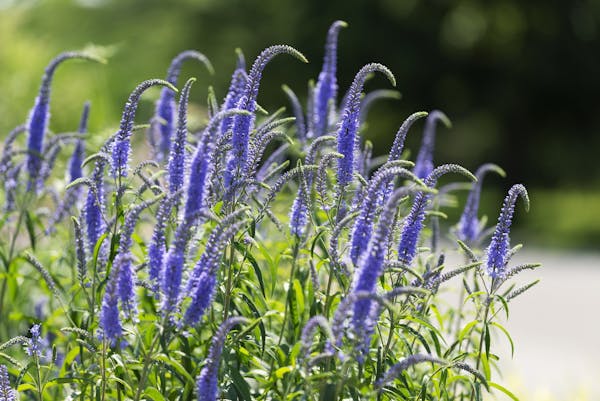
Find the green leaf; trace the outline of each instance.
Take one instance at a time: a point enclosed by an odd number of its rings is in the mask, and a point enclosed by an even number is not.
[[[461,341],[465,338],[466,335],[470,333],[473,328],[478,322],[478,320],[473,320],[464,326],[460,333],[459,332],[458,340]]]
[[[185,369],[180,363],[171,359],[163,354],[159,354],[154,357],[155,359],[164,363],[172,368],[179,374],[185,378],[187,382],[196,383],[194,379]]]
[[[155,388],[153,387],[150,387],[146,388],[143,394],[143,396],[148,398],[154,401],[166,401],[165,397]]]
[[[489,386],[494,388],[500,391],[515,401],[519,401],[518,396],[517,398],[514,394],[504,387],[496,383],[488,381]]]
[[[239,397],[240,395],[242,400],[251,401],[253,400],[251,395],[249,386],[245,379],[241,375],[239,369],[231,369],[231,377],[235,388],[237,391]]]
[[[28,234],[31,246],[34,251],[36,250],[36,239],[34,221],[29,211],[27,211],[25,215],[25,221]]]
[[[506,337],[509,341],[511,348],[511,357],[514,357],[514,344],[512,339],[508,331],[503,326],[496,322],[491,322],[490,325],[497,328],[504,333]]]
[[[280,368],[275,371],[275,374],[278,379],[282,379],[286,374],[293,370],[293,367],[291,366],[285,366]]]

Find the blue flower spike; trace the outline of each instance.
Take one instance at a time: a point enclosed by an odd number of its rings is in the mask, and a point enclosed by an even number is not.
[[[510,189],[503,203],[496,227],[487,250],[486,261],[486,267],[488,275],[494,279],[504,279],[506,272],[506,267],[508,260],[508,256],[510,249],[510,229],[512,222],[516,201],[520,197],[524,200],[526,212],[528,211],[530,202],[527,190],[522,184],[515,184]]]
[[[458,230],[457,234],[459,239],[466,243],[473,243],[479,238],[482,229],[478,215],[478,211],[483,179],[488,172],[494,172],[503,177],[507,176],[502,168],[490,162],[479,167],[475,173],[477,180],[473,185],[466,200],[465,207],[458,224]]]
[[[50,116],[50,94],[51,84],[57,67],[67,60],[74,59],[80,59],[98,62],[105,63],[104,59],[82,52],[65,52],[60,54],[49,63],[45,70],[41,85],[33,107],[30,113],[27,125],[27,129],[29,134],[27,148],[28,148],[27,169],[29,176],[29,188],[37,190],[37,179],[42,163],[42,155],[44,138],[47,130]]]
[[[429,175],[434,169],[433,154],[435,142],[436,128],[436,122],[441,121],[448,129],[452,126],[451,122],[445,114],[438,110],[434,110],[429,113],[426,121],[422,141],[421,147],[417,156],[414,169],[413,171],[418,177],[423,179]]]
[[[156,130],[158,124],[160,134],[159,137],[159,151],[156,156],[161,160],[168,157],[171,147],[171,142],[176,130],[175,124],[176,112],[176,108],[174,92],[164,87],[156,104],[155,118],[151,129]],[[180,53],[172,60],[167,72],[165,80],[174,86],[177,86],[178,79],[184,62],[188,60],[197,60],[205,66],[212,76],[214,73],[214,68],[206,56],[198,51],[192,50],[187,50]]]
[[[318,137],[326,134],[329,124],[329,118],[331,113],[331,109],[335,106],[338,88],[336,75],[337,69],[337,50],[338,36],[341,29],[349,26],[346,22],[338,20],[331,25],[328,31],[325,47],[325,51],[323,65],[315,87],[313,104],[314,110],[314,119],[313,126],[315,131],[312,136]]]
[[[395,77],[387,67],[377,63],[372,63],[364,66],[356,75],[348,93],[348,100],[346,103],[337,132],[337,151],[345,157],[338,160],[337,180],[340,190],[343,190],[352,180],[355,169],[355,159],[354,155],[356,147],[357,141],[356,137],[359,126],[360,100],[361,93],[366,79],[371,73],[378,72],[382,72],[395,87],[396,84]]]

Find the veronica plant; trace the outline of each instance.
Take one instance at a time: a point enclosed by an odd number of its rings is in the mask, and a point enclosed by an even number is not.
[[[360,70],[340,103],[337,99],[337,38],[344,23],[336,20],[328,30],[323,67],[316,84],[310,84],[305,108],[288,86],[284,88],[292,104],[291,118],[282,109],[264,110],[257,103],[260,82],[268,62],[284,52],[306,61],[296,49],[283,45],[269,47],[259,55],[248,72],[241,51],[225,98],[220,101],[212,88],[203,107],[189,107],[192,78],[183,85],[176,114],[175,87],[183,60],[196,59],[212,69],[206,58],[193,51],[182,52],[173,61],[166,80],[146,80],[131,93],[123,109],[119,130],[85,161],[83,152],[88,110],[85,106],[78,134],[56,132],[46,140],[50,81],[57,65],[74,54],[60,55],[48,71],[29,121],[9,133],[0,158],[0,172],[3,182],[0,255],[0,399],[189,400],[319,400],[482,400],[488,392],[509,392],[496,380],[495,332],[507,333],[496,317],[537,282],[521,285],[512,281],[520,272],[540,266],[534,263],[511,265],[512,256],[520,249],[508,239],[517,198],[529,199],[521,184],[510,189],[489,244],[477,212],[484,174],[502,169],[486,163],[473,175],[457,164],[432,167],[435,123],[448,120],[441,112],[411,114],[397,131],[389,155],[377,155],[371,142],[360,143],[359,131],[368,129],[367,110],[375,99],[398,96],[397,92],[377,91],[362,97],[365,81],[378,71],[395,84],[393,73],[381,64],[369,63]],[[163,86],[150,130],[157,138],[156,150],[145,156],[143,148],[132,149],[131,142],[139,100],[146,88]],[[449,190],[458,188],[455,182],[438,188],[438,178],[453,171],[474,180],[460,222],[448,221]],[[407,133],[418,120],[427,116],[423,145],[415,161],[408,160],[404,145]],[[59,209],[56,201],[82,192],[82,183],[87,186],[82,208],[80,217],[53,219]],[[41,169],[29,177],[36,190],[19,186],[19,174],[39,162]],[[458,291],[460,303],[452,305],[440,293]],[[59,150],[72,143],[76,146],[69,161]],[[238,324],[244,325],[232,341],[226,341],[227,333]],[[188,132],[188,120],[207,123]],[[419,247],[430,233],[432,247]],[[453,253],[465,256],[463,264],[454,262]],[[69,205],[62,217],[79,212]],[[51,236],[43,233],[49,224],[55,230]]]

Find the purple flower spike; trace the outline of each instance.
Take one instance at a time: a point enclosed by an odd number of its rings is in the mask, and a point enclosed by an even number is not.
[[[174,204],[180,199],[182,192],[178,191],[170,196],[163,198],[157,212],[156,223],[154,227],[152,238],[148,248],[147,258],[150,280],[156,285],[159,281],[160,273],[163,263],[163,258],[165,251],[165,231],[167,222]]]
[[[351,86],[348,92],[348,100],[344,109],[340,124],[337,133],[337,151],[345,157],[338,160],[338,169],[337,173],[338,185],[341,190],[348,185],[352,180],[353,174],[355,170],[355,161],[354,154],[356,147],[356,137],[358,129],[358,119],[360,111],[360,96],[366,79],[369,74],[377,71],[383,73],[389,79],[393,86],[396,84],[394,76],[388,68],[378,63],[372,63],[366,65],[357,73]]]
[[[106,224],[103,215],[105,208],[104,172],[107,161],[102,158],[98,158],[95,163],[91,178],[93,186],[89,188],[86,198],[83,212],[84,214],[89,254],[93,256],[95,247],[99,239],[106,232]]]
[[[50,114],[49,113],[50,88],[56,68],[64,61],[71,59],[81,59],[99,62],[103,62],[103,60],[87,54],[78,52],[64,52],[59,55],[50,62],[46,68],[35,104],[29,115],[28,126],[29,137],[28,138],[28,147],[27,170],[29,174],[29,185],[31,189],[37,187],[36,181],[41,168],[41,158],[45,133],[47,129]]]
[[[432,193],[418,192],[415,196],[411,210],[404,222],[400,242],[398,249],[398,260],[408,266],[412,263],[417,253],[417,245],[425,217],[425,212],[431,198]],[[469,171],[458,165],[452,164],[447,164],[438,167],[433,170],[424,181],[427,186],[431,188],[435,187],[438,179],[445,174],[450,173],[460,173],[474,181],[478,180]]]
[[[467,243],[471,243],[477,240],[481,232],[480,222],[478,218],[478,213],[479,203],[483,179],[486,173],[492,171],[497,173],[503,177],[505,176],[504,171],[497,165],[489,163],[479,167],[475,174],[478,181],[473,184],[466,201],[465,208],[458,224],[458,235],[459,239]]]
[[[231,317],[222,323],[220,327],[213,337],[212,343],[207,356],[207,362],[201,371],[197,379],[198,401],[216,401],[218,396],[218,370],[223,348],[227,334],[234,326],[246,323],[249,321],[242,317]]]
[[[115,178],[126,177],[128,172],[130,152],[130,140],[132,133],[135,116],[140,98],[143,92],[151,87],[158,85],[164,86],[169,90],[177,93],[177,89],[170,83],[166,81],[158,79],[153,79],[145,81],[138,85],[130,95],[125,105],[120,124],[119,130],[115,135],[115,141],[112,150],[112,173]]]
[[[352,232],[351,241],[351,258],[354,264],[357,264],[360,256],[366,249],[370,239],[375,216],[376,206],[379,190],[386,185],[393,177],[400,176],[415,181],[420,181],[414,174],[402,167],[403,163],[397,161],[388,164],[379,169],[370,181],[362,199],[360,206],[360,213],[355,221]]]
[[[300,178],[300,183],[297,196],[294,201],[290,214],[290,233],[298,237],[303,237],[309,217],[310,190],[307,182],[307,178],[301,169]],[[302,168],[300,164],[299,168]]]
[[[135,272],[132,263],[132,259],[131,248],[133,244],[132,237],[137,222],[142,211],[155,203],[164,196],[161,195],[141,203],[131,208],[127,214],[121,232],[119,245],[113,265],[118,265],[118,268],[112,267],[119,273],[115,276],[118,281],[117,292],[126,316],[135,316],[137,310],[135,292]]]
[[[529,197],[526,188],[520,184],[515,184],[510,189],[505,199],[499,216],[498,221],[489,246],[487,249],[487,261],[486,265],[488,274],[494,279],[498,278],[503,279],[506,273],[507,256],[510,250],[510,239],[509,235],[516,202],[519,196],[523,199],[527,212],[529,209]]]
[[[161,308],[165,316],[174,311],[179,299],[183,268],[185,263],[185,257],[187,245],[191,236],[192,220],[187,220],[179,225],[177,229],[172,243],[167,254],[164,258],[164,264],[160,275],[162,299]]]
[[[41,358],[43,355],[44,349],[44,343],[41,338],[41,324],[35,324],[31,327],[30,332],[31,336],[25,345],[25,350],[28,355],[35,358]]]
[[[200,142],[192,159],[186,189],[186,202],[185,206],[184,219],[190,219],[199,211],[204,207],[206,196],[210,188],[210,184],[214,168],[215,141],[220,124],[223,120],[232,116],[241,115],[251,116],[248,111],[237,109],[228,109],[218,113],[210,120],[201,137]]]
[[[11,388],[7,369],[5,365],[0,365],[0,401],[16,401],[16,396],[15,391]]]
[[[248,155],[249,136],[254,123],[254,113],[256,109],[256,101],[263,71],[267,64],[277,55],[285,53],[293,56],[304,62],[308,62],[304,56],[298,51],[292,47],[284,45],[275,45],[264,50],[256,59],[248,75],[247,83],[243,94],[237,104],[237,108],[249,111],[253,115],[239,115],[234,117],[232,132],[232,150],[227,165],[224,178],[226,188],[235,187],[237,182],[242,181],[246,176],[246,171]]]
[[[438,110],[431,111],[426,120],[422,142],[416,161],[415,166],[413,171],[418,177],[423,179],[431,173],[433,169],[433,153],[435,141],[436,127],[436,122],[441,121],[449,128],[451,127],[451,123],[447,116],[442,112]]]
[[[305,144],[307,139],[307,132],[306,125],[303,112],[302,107],[295,93],[287,85],[283,85],[282,88],[286,94],[291,105],[295,119],[295,123],[297,132],[297,137],[303,145]]]
[[[388,157],[388,163],[400,159],[404,146],[405,139],[409,130],[416,121],[428,115],[428,112],[416,112],[409,116],[403,123],[398,130]],[[382,191],[382,195],[378,201],[378,205],[385,204],[394,187],[394,182],[392,181],[387,184],[386,188]]]
[[[153,123],[154,125],[153,130],[157,130],[158,126],[160,133],[158,158],[162,159],[167,157],[171,148],[171,139],[175,133],[175,129],[174,125],[176,109],[174,93],[167,88],[163,88],[156,104],[155,118]],[[184,61],[192,59],[196,60],[204,64],[211,75],[215,72],[212,65],[206,56],[199,52],[194,50],[186,50],[177,55],[172,61],[167,72],[166,81],[176,87],[181,70]]]
[[[184,181],[185,157],[185,147],[187,143],[187,136],[188,132],[187,125],[187,115],[189,95],[192,84],[195,82],[196,78],[189,78],[181,92],[178,113],[178,124],[175,138],[172,142],[170,152],[168,164],[169,184],[169,189],[170,193],[174,193],[183,187]]]
[[[195,325],[202,317],[212,301],[214,294],[216,279],[216,275],[221,262],[222,253],[229,241],[247,222],[244,220],[239,220],[242,215],[246,213],[247,207],[236,211],[230,214],[221,221],[212,231],[207,241],[205,250],[193,270],[186,285],[186,294],[191,296],[192,300],[187,309],[184,316],[184,320],[187,325]]]
[[[85,154],[83,139],[79,138],[76,143],[76,145],[71,158],[69,162],[69,182],[72,182],[79,178],[83,176],[82,171],[82,164]],[[87,131],[87,126],[90,106],[90,102],[85,102],[83,110],[78,131],[79,134],[85,134]]]
[[[122,326],[119,314],[117,288],[117,280],[112,279],[112,276],[107,283],[102,303],[100,315],[100,327],[102,330],[104,337],[109,341],[112,346],[121,345],[119,340],[123,333]],[[116,270],[119,268],[119,264],[114,264],[110,275],[114,276],[120,273]]]
[[[374,292],[379,277],[383,271],[383,263],[388,247],[388,243],[396,209],[397,205],[401,198],[411,192],[406,188],[400,188],[392,195],[386,204],[380,217],[378,226],[374,234],[369,241],[367,249],[359,261],[358,267],[354,276],[351,293],[354,294],[363,291],[370,293]],[[353,324],[355,332],[360,338],[366,336],[370,331],[371,322],[369,321],[369,317],[372,303],[370,299],[366,299],[357,300],[354,305]],[[367,344],[371,341],[367,339],[365,342]]]
[[[318,137],[326,134],[328,129],[330,112],[335,105],[338,87],[336,74],[337,66],[337,46],[339,31],[349,25],[343,21],[335,21],[329,28],[326,41],[323,66],[315,87],[313,104],[314,110],[313,118],[316,120],[313,123],[314,131],[313,136]]]
[[[244,56],[240,48],[236,50],[238,57],[236,68],[232,76],[229,88],[221,109],[223,111],[235,108],[243,95],[247,82],[248,77],[246,71],[246,64]],[[231,129],[233,124],[233,117],[227,117],[222,122],[220,135],[223,135]]]
[[[56,226],[67,214],[80,199],[82,192],[82,186],[71,187],[66,190],[64,198],[57,207],[52,217],[49,221],[46,231],[46,235],[54,232]],[[84,143],[82,137],[78,138],[74,149],[68,164],[69,178],[68,178],[70,184],[83,176],[82,165],[85,156]],[[90,104],[86,101],[81,118],[78,133],[83,135],[87,130],[87,124]]]

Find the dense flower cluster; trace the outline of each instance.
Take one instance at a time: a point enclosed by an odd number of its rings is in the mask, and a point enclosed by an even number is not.
[[[259,54],[248,72],[240,50],[227,94],[221,100],[209,89],[207,123],[201,127],[190,127],[190,96],[195,78],[190,78],[177,90],[183,62],[194,58],[212,73],[214,69],[204,54],[189,49],[175,56],[164,79],[149,79],[137,85],[125,103],[119,129],[86,159],[86,136],[91,105],[85,104],[77,134],[50,134],[49,87],[58,64],[70,58],[99,59],[87,53],[65,52],[49,63],[29,119],[6,136],[0,160],[0,174],[4,184],[2,229],[11,237],[0,249],[5,272],[0,290],[0,316],[19,316],[30,321],[30,337],[15,335],[0,346],[10,369],[0,364],[0,400],[15,400],[10,377],[18,370],[17,383],[26,398],[36,393],[36,399],[193,399],[215,401],[221,396],[228,399],[385,399],[478,399],[491,380],[489,334],[494,316],[533,284],[502,292],[502,284],[519,272],[538,265],[508,266],[518,247],[510,248],[509,233],[518,196],[530,203],[525,186],[514,185],[506,197],[496,226],[487,229],[477,214],[484,175],[489,171],[505,174],[496,164],[484,164],[473,174],[458,164],[434,165],[435,123],[451,124],[442,111],[414,112],[400,125],[388,156],[374,158],[372,144],[361,139],[369,109],[377,99],[399,96],[394,90],[376,90],[363,95],[369,77],[381,72],[395,87],[394,74],[384,65],[370,62],[360,69],[343,97],[338,100],[338,35],[347,24],[336,20],[327,33],[323,66],[315,84],[310,84],[305,106],[289,86],[284,86],[294,117],[261,109],[257,101],[264,69],[275,56],[286,53],[306,63],[304,55],[288,45],[274,45]],[[438,246],[445,227],[440,222],[451,188],[438,186],[438,180],[447,173],[460,173],[472,181],[463,214],[445,238],[451,245]],[[5,286],[21,282],[32,273],[15,273],[15,268],[31,269],[43,279],[33,296],[44,290],[51,295],[32,312],[6,313],[8,296],[18,298],[13,288],[7,294]],[[151,151],[147,156],[133,139],[137,109],[143,92],[155,86],[162,87],[146,135]],[[444,311],[436,296],[440,285],[458,275],[464,280],[456,289],[474,302]],[[405,160],[404,143],[409,129],[426,116],[422,144],[415,161]],[[66,170],[53,176],[67,188],[61,193],[48,184],[64,144],[73,145]],[[447,253],[462,252],[467,264],[448,270]],[[25,347],[26,364],[3,352],[17,343]],[[52,254],[40,251],[40,241],[55,241]],[[241,324],[238,336],[226,342],[228,331]],[[18,325],[0,332],[15,334]],[[73,226],[63,223],[71,214]]]

